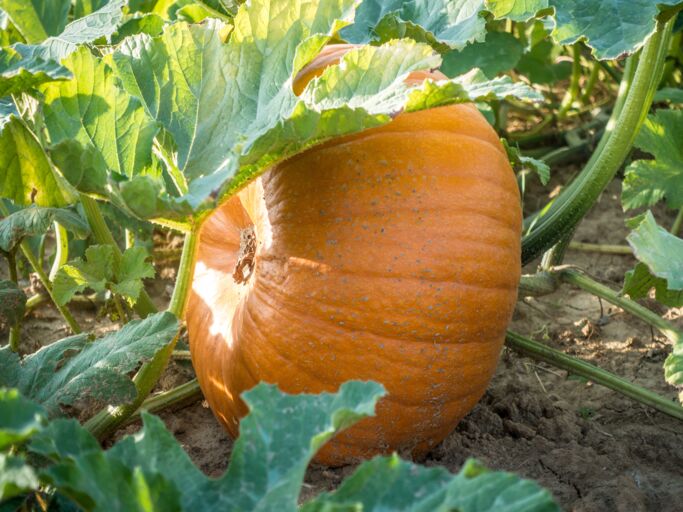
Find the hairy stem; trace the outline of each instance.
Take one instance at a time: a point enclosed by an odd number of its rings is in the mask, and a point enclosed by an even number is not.
[[[621,166],[630,150],[636,135],[647,115],[661,75],[664,58],[668,49],[672,26],[671,21],[664,26],[660,26],[642,49],[633,81],[628,89],[622,102],[619,98],[615,107],[616,121],[608,124],[605,134],[595,153],[577,178],[538,216],[532,230],[523,237],[522,250],[522,261],[527,263],[554,245],[576,226],[592,206]]]
[[[80,199],[94,237],[99,244],[108,245],[112,246],[114,250],[114,257],[117,263],[119,262],[122,254],[120,249],[107,225],[95,200],[84,194],[80,194]],[[147,292],[143,289],[134,307],[135,311],[143,318],[158,311],[153,303]]]
[[[507,331],[506,345],[517,352],[537,360],[545,362],[554,366],[590,380],[675,418],[683,421],[683,407],[670,400],[655,393],[643,387],[639,386],[609,372],[582,360],[568,355],[541,343],[532,340],[512,331]]]
[[[202,393],[196,378],[190,381],[172,389],[155,395],[148,398],[141,404],[140,408],[133,413],[121,426],[125,426],[136,421],[142,412],[157,413],[163,410],[170,409],[178,409],[184,407],[193,403],[202,397]]]
[[[597,82],[599,76],[600,66],[595,62],[593,62],[590,74],[587,81],[580,99],[581,99],[582,103],[586,104],[590,103],[591,95]]]

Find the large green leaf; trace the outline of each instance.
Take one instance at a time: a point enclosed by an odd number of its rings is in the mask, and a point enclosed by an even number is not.
[[[401,460],[396,455],[392,457],[379,457],[363,464],[334,491],[320,495],[304,505],[301,512],[320,512],[332,510],[361,510],[365,512],[382,511],[447,512],[456,510],[460,512],[559,512],[559,508],[554,502],[550,493],[534,482],[522,479],[510,473],[488,471],[472,460],[468,460],[458,475],[452,475],[442,467],[426,468]]]
[[[18,112],[15,104],[12,98],[8,97],[0,97],[0,134],[7,123],[9,123],[12,117],[18,117]]]
[[[679,4],[681,0],[487,0],[486,4],[496,17],[506,17],[514,20],[525,21],[533,17],[538,13],[549,13],[548,8],[554,8],[556,25],[553,35],[560,44],[571,44],[582,39],[592,48],[599,59],[613,59],[627,53],[631,53],[640,48],[656,28],[656,17],[659,12],[659,6],[670,6]]]
[[[641,223],[626,237],[633,250],[635,255],[641,262],[645,263],[654,275],[667,281],[668,288],[672,290],[683,290],[683,240],[673,235],[657,225],[652,213],[648,211]]]
[[[86,238],[90,232],[88,224],[77,212],[68,209],[31,206],[15,212],[0,221],[0,249],[6,252],[14,249],[24,238],[44,234],[50,227],[55,220],[65,228],[79,238]]]
[[[44,83],[56,80],[64,80],[71,77],[71,73],[57,62],[52,60],[47,60],[34,52],[34,47],[21,44],[8,48],[0,48],[0,97],[13,94],[18,95]]]
[[[354,43],[367,43],[373,41],[386,41],[397,38],[410,37],[418,41],[433,43],[442,43],[448,48],[462,48],[469,43],[483,40],[486,33],[484,19],[481,14],[484,8],[484,0],[363,0],[357,10],[353,25],[342,30],[341,36],[348,41]]]
[[[50,416],[58,416],[64,413],[63,407],[67,406],[86,409],[95,404],[119,404],[129,402],[135,398],[136,390],[128,374],[139,366],[141,362],[151,359],[157,352],[168,345],[178,332],[178,321],[172,313],[165,312],[150,316],[145,319],[128,323],[121,329],[92,342],[86,334],[66,338],[45,347],[21,360],[8,347],[0,349],[0,386],[15,387],[25,396],[42,404]]]
[[[243,395],[251,411],[240,423],[240,435],[234,444],[228,471],[218,479],[207,478],[194,464],[160,419],[143,412],[143,428],[134,435],[126,437],[104,453],[94,438],[75,420],[56,419],[46,426],[41,422],[21,440],[31,439],[26,448],[29,453],[42,456],[41,484],[49,483],[59,496],[67,496],[82,508],[95,511],[148,511],[152,510],[205,511],[271,511],[293,512],[298,509],[298,499],[306,468],[311,458],[324,442],[341,430],[372,413],[377,401],[384,393],[382,386],[371,382],[348,382],[336,393],[285,395],[272,385],[260,384]],[[424,468],[394,457],[377,458],[360,466],[353,475],[334,492],[321,495],[304,506],[304,510],[340,510],[483,511],[558,511],[549,493],[534,483],[507,473],[491,472],[469,460],[457,476],[442,468]],[[0,416],[0,434],[7,426],[8,418]],[[0,411],[5,399],[0,393]]]
[[[50,58],[59,61],[78,49],[78,45],[93,42],[100,38],[108,38],[117,31],[123,20],[122,8],[127,4],[126,0],[111,0],[96,11],[90,13],[68,24],[61,33],[44,41],[40,46],[42,55],[46,58]]]
[[[0,324],[4,323],[5,325],[14,326],[22,319],[25,312],[27,298],[23,290],[16,285],[13,281],[0,280]]]
[[[46,421],[43,408],[21,396],[17,389],[5,389],[0,384],[0,450],[4,450],[14,444],[21,443],[28,439],[42,428]],[[0,355],[0,376],[9,373],[10,369],[5,358]]]
[[[16,27],[28,43],[32,44],[41,42],[48,37],[60,34],[65,29],[72,0],[0,0],[0,8],[6,12]]]
[[[0,129],[0,196],[7,198],[22,206],[34,203],[40,206],[64,206],[72,203],[72,195],[64,183],[54,171],[50,161],[33,133],[27,129],[24,123],[14,116],[10,117]]]
[[[146,115],[138,100],[128,94],[118,86],[116,77],[107,63],[91,54],[87,48],[81,47],[61,62],[75,75],[72,80],[43,85],[45,121],[52,145],[67,140],[74,140],[94,149],[109,170],[121,175],[130,176],[145,172],[152,164],[152,143],[157,130],[156,124]]]
[[[70,301],[74,294],[89,288],[97,292],[109,290],[125,298],[131,306],[135,304],[143,288],[143,279],[154,277],[154,268],[147,260],[149,256],[144,247],[137,246],[126,249],[119,262],[115,259],[113,246],[108,245],[94,245],[85,250],[85,260],[78,258],[61,267],[55,275],[53,292],[56,302],[60,304],[65,304]]]
[[[358,131],[389,122],[392,116],[404,109],[428,108],[432,103],[409,100],[423,96],[439,97],[439,104],[469,101],[487,86],[477,77],[477,87],[464,87],[463,83],[473,83],[472,77],[430,86],[425,94],[420,86],[409,88],[402,82],[410,71],[437,68],[441,60],[426,46],[410,41],[395,41],[380,47],[364,47],[348,53],[340,66],[331,66],[320,79],[312,81],[299,99],[292,91],[292,81],[298,70],[312,58],[335,30],[344,24],[338,19],[351,17],[353,1],[299,3],[282,0],[258,0],[238,12],[231,40],[222,44],[221,25],[214,22],[199,26],[179,23],[168,27],[161,37],[138,36],[125,41],[114,57],[117,70],[129,94],[141,98],[150,116],[160,122],[175,141],[177,149],[177,172],[172,174],[185,201],[195,209],[211,206],[208,202],[235,190],[272,164],[329,138]],[[139,206],[149,208],[157,203],[152,196],[158,184],[139,180],[129,198],[146,197]],[[532,94],[527,86],[495,81],[484,95]],[[293,27],[282,23],[289,19],[297,19]]]
[[[637,147],[653,155],[655,160],[638,160],[629,165],[623,182],[622,203],[625,210],[653,205],[664,198],[669,208],[676,209],[683,207],[683,144],[683,110],[659,110],[653,115],[649,116],[643,125],[635,141]]]

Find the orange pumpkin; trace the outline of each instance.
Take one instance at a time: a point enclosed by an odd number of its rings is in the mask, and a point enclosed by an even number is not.
[[[366,419],[335,437],[317,455],[317,462],[338,465],[393,451],[420,456],[440,442],[479,400],[493,374],[516,299],[520,270],[521,209],[517,183],[496,133],[472,104],[461,104],[414,113],[403,113],[385,126],[331,141],[278,164],[219,208],[202,226],[193,282],[186,317],[194,366],[208,404],[233,436],[238,434],[238,421],[248,410],[238,396],[261,381],[274,383],[288,393],[335,391],[347,379],[372,380],[383,383],[389,394],[378,403],[376,417]],[[331,46],[301,72],[294,86],[297,93],[327,66],[337,61],[349,47]],[[416,82],[443,74],[415,73],[407,80]]]

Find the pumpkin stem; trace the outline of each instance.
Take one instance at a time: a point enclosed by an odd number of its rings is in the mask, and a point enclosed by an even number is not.
[[[240,250],[234,272],[233,273],[233,278],[237,284],[245,284],[253,273],[255,263],[256,243],[256,236],[253,226],[241,229],[240,238]]]

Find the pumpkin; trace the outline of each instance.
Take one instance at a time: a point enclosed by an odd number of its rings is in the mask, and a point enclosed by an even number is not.
[[[239,395],[264,380],[290,393],[333,391],[350,379],[381,381],[388,393],[378,404],[376,414],[334,437],[317,455],[317,462],[335,466],[393,451],[420,457],[441,441],[480,399],[495,369],[515,302],[520,274],[521,207],[517,183],[496,133],[471,103],[400,114],[387,125],[323,143],[274,166],[214,212],[202,225],[186,318],[192,358],[199,382],[211,409],[233,436],[238,434],[239,419],[248,412]],[[340,59],[349,45],[330,46],[298,75],[293,88],[299,93],[309,80]],[[443,76],[439,72],[411,74],[410,83]]]

